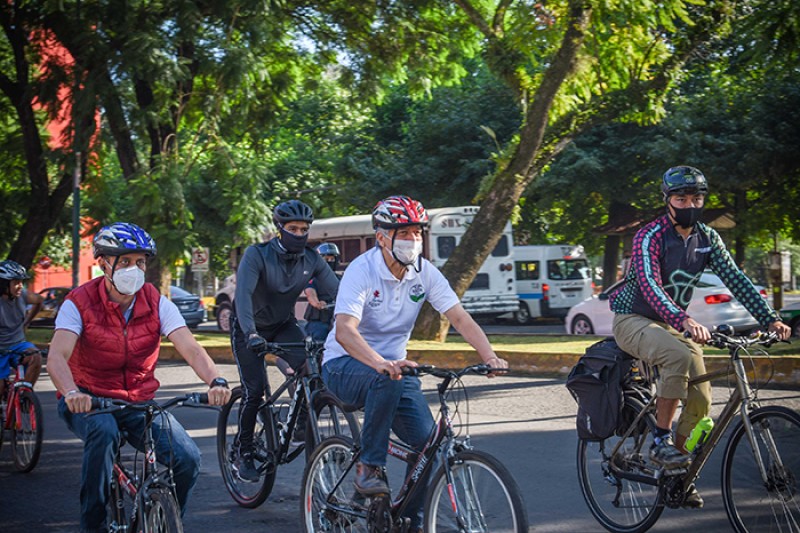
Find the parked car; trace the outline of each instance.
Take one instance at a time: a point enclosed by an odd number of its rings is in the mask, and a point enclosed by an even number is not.
[[[745,332],[759,327],[759,325],[742,304],[735,299],[716,274],[709,271],[704,271],[695,289],[687,311],[696,320],[710,329],[722,324],[728,324],[738,332]],[[565,320],[567,333],[582,335],[612,335],[613,312],[609,308],[608,295],[625,281],[620,280],[606,290],[579,303],[571,308]],[[767,293],[764,287],[756,285],[762,296],[767,299]]]
[[[796,302],[783,307],[780,311],[781,318],[792,330],[792,335],[795,337],[800,337],[800,302]]]
[[[182,288],[172,285],[170,288],[170,297],[173,302],[178,308],[186,323],[189,328],[195,328],[206,319],[206,310],[199,296],[193,294]]]
[[[31,322],[31,326],[38,327],[53,327],[54,325],[56,316],[66,295],[70,292],[71,288],[65,287],[48,287],[38,292],[44,299],[40,310]]]

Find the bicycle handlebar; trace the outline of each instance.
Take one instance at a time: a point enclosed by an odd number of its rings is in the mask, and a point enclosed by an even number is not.
[[[157,402],[153,400],[145,402],[131,402],[121,399],[98,397],[92,397],[92,410],[97,414],[129,409],[144,411],[153,406],[166,410],[176,406],[200,407],[209,403],[207,393],[198,393],[196,392],[178,396],[162,402]]]
[[[267,342],[265,347],[260,355],[271,354],[279,356],[288,352],[289,349],[296,348],[300,348],[305,349],[308,354],[312,353],[324,346],[324,342],[314,340],[309,337],[304,342],[283,342],[279,343],[273,342]]]
[[[401,371],[402,375],[415,376],[426,374],[441,378],[454,377],[460,377],[467,374],[472,373],[480,375],[487,375],[491,373],[502,372],[509,372],[510,368],[497,368],[491,367],[483,363],[471,365],[458,370],[452,370],[440,368],[433,365],[424,364],[413,367],[402,367]]]
[[[733,330],[730,326],[722,325],[715,331],[711,331],[711,338],[706,344],[722,349],[733,349],[741,347],[746,347],[754,345],[761,345],[768,348],[781,340],[777,333],[773,332],[759,332],[749,335],[737,335],[733,334]],[[691,338],[691,333],[685,330],[683,333],[684,338]],[[789,343],[790,341],[786,340],[781,342]]]

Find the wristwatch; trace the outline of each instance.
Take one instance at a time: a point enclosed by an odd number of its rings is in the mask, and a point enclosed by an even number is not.
[[[217,387],[230,388],[226,379],[222,377],[218,377],[214,379],[210,382],[209,388]]]

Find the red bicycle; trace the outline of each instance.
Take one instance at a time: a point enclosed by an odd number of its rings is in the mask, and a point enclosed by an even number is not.
[[[4,436],[7,430],[11,438],[11,449],[15,467],[19,472],[30,472],[37,464],[41,453],[43,434],[43,415],[41,405],[31,383],[25,380],[25,369],[21,362],[23,355],[18,352],[0,351],[0,355],[11,355],[11,365],[14,370],[5,380],[5,390],[0,402],[0,450],[2,446]]]

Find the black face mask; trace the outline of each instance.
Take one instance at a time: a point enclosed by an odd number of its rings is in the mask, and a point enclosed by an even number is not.
[[[327,265],[332,269],[330,270],[336,271],[338,267],[338,260],[335,260],[331,261],[326,261]]]
[[[301,236],[299,236],[287,231],[279,226],[280,238],[281,243],[288,252],[297,254],[302,252],[306,246],[308,238],[308,234],[307,233]]]
[[[674,218],[677,225],[685,229],[692,229],[700,219],[704,210],[704,207],[694,207],[681,209],[671,206],[674,212]]]

